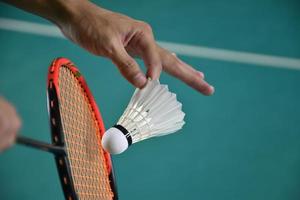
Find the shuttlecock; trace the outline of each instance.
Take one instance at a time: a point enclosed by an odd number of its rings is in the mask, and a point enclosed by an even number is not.
[[[185,114],[182,110],[182,104],[176,100],[176,94],[170,92],[167,85],[161,85],[158,80],[148,80],[147,85],[142,89],[136,89],[126,109],[116,125],[107,130],[103,136],[102,141],[102,147],[108,152],[112,154],[119,154],[125,151],[131,144],[153,137],[161,136],[173,133],[182,128],[185,123],[184,118]]]

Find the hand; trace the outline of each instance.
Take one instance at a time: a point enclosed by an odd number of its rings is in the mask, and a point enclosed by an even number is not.
[[[0,97],[0,152],[12,145],[14,143],[17,133],[19,130],[21,126],[21,122],[17,113],[14,107],[2,97]]]
[[[20,8],[39,15],[48,19],[58,25],[65,36],[90,52],[96,55],[108,57],[118,68],[124,77],[135,86],[141,88],[145,85],[147,80],[145,76],[158,79],[162,70],[181,80],[198,91],[206,95],[210,95],[214,92],[214,88],[204,81],[204,74],[194,69],[167,50],[159,46],[155,41],[150,25],[144,22],[133,19],[127,16],[109,11],[99,7],[91,2],[84,0],[26,0],[22,1],[16,0],[4,0],[7,2]],[[144,62],[147,68],[147,72],[146,76],[142,71],[133,57],[141,58]]]
[[[87,1],[81,2],[80,5],[73,7],[65,18],[57,18],[56,22],[66,37],[78,44],[93,54],[110,58],[119,69],[122,75],[135,86],[140,88],[144,86],[147,80],[137,63],[132,57],[142,58],[147,68],[147,77],[154,79],[158,79],[162,69],[171,75],[176,77],[198,91],[206,95],[210,95],[214,92],[214,88],[204,81],[204,74],[194,69],[167,50],[162,48],[156,43],[150,26],[142,21],[138,21],[126,16],[103,9],[90,2]]]

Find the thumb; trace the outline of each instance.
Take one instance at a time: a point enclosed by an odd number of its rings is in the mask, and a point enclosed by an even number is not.
[[[124,47],[120,45],[119,47],[115,48],[115,50],[111,57],[110,57],[113,62],[118,68],[123,76],[132,84],[136,87],[141,88],[146,84],[147,80],[144,74],[137,63],[127,52]]]

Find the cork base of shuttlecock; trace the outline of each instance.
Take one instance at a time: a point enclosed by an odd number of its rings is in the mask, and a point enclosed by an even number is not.
[[[123,126],[120,125],[116,125],[112,127],[105,132],[102,138],[102,146],[104,149],[105,150],[111,154],[119,154],[123,152],[131,145],[132,141],[130,136],[128,132]]]

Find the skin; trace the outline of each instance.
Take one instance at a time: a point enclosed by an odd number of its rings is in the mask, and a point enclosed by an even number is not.
[[[15,109],[8,101],[1,97],[0,98],[0,152],[12,145],[14,143],[17,133],[21,126],[21,122],[19,117]]]
[[[136,20],[124,15],[104,9],[86,0],[25,0],[21,1],[17,0],[6,0],[5,2],[24,10],[33,13],[49,20],[58,26],[64,35],[69,39],[94,55],[106,57],[110,59],[119,70],[123,77],[136,87],[143,88],[147,81],[147,77],[154,79],[158,79],[162,70],[180,80],[199,92],[205,95],[212,95],[215,89],[205,81],[203,72],[198,71],[180,59],[173,53],[159,46],[156,42],[150,25],[142,21]],[[135,58],[139,58],[143,60],[147,70],[145,75],[136,61]],[[0,125],[6,123],[11,123],[13,127],[15,122],[11,122],[0,117]],[[1,137],[6,134],[0,132],[1,141],[9,140]],[[15,129],[10,134],[15,136]],[[3,106],[11,107],[10,103]],[[0,150],[4,148],[0,145]],[[10,142],[2,142],[7,144]]]

